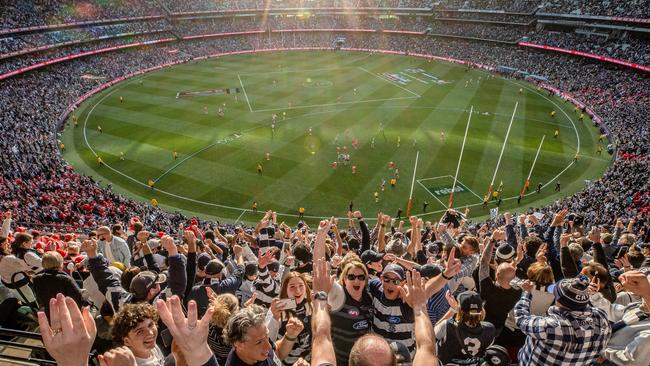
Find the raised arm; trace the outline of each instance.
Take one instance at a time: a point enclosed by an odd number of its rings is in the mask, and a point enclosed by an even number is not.
[[[406,251],[410,254],[412,258],[415,258],[416,249],[416,245],[418,245],[420,240],[420,235],[418,222],[418,218],[415,216],[410,216],[409,220],[411,224],[411,239],[407,247]]]
[[[426,305],[427,299],[424,281],[416,270],[411,270],[407,275],[407,284],[402,290],[405,301],[412,307],[415,320],[414,329],[416,344],[416,351],[412,366],[438,366],[438,361],[436,351],[436,343],[433,326],[428,316]]]
[[[313,311],[311,322],[312,332],[312,343],[311,366],[320,366],[324,364],[336,365],[336,360],[334,348],[331,336],[331,321],[328,309],[327,299],[320,299],[318,295],[314,300]],[[314,266],[314,270],[313,289],[315,294],[323,293],[328,293],[332,286],[333,279],[329,274],[329,269],[323,257],[317,259]]]
[[[362,238],[361,239],[361,247],[360,252],[363,253],[363,251],[370,249],[370,233],[367,225],[363,219],[362,215],[360,211],[355,211],[353,215],[358,221],[361,233]]]
[[[0,236],[7,237],[8,237],[9,232],[11,231],[12,215],[11,211],[6,211],[4,214],[3,219],[2,226],[0,230]]]
[[[385,230],[386,226],[390,221],[390,216],[386,215],[380,214],[381,218],[377,220],[381,220],[381,224],[379,227],[378,235],[377,239],[378,249],[379,252],[384,252],[386,243],[385,240]]]
[[[507,211],[504,215],[505,221],[506,219],[505,235],[505,239],[508,244],[514,249],[516,250],[517,244],[517,239],[514,227],[514,221],[511,213]]]
[[[313,254],[313,258],[326,258],[326,244],[325,242],[330,228],[331,222],[330,220],[321,220],[319,225],[314,243]]]
[[[184,234],[183,234],[188,246],[187,260],[186,269],[186,285],[183,299],[184,298],[187,298],[193,286],[197,270],[196,238],[192,231],[184,231]]]
[[[169,265],[168,272],[168,283],[171,294],[179,296],[180,300],[184,295],[187,283],[186,264],[185,260],[179,253],[172,237],[168,235],[161,238],[161,244],[168,254],[168,261]]]
[[[337,245],[336,251],[339,256],[343,256],[343,241],[340,235],[340,233],[336,224],[337,223],[333,223],[331,226],[331,230],[333,231],[334,235]]]
[[[560,325],[554,318],[543,316],[539,316],[531,315],[530,310],[530,306],[532,298],[531,292],[535,285],[530,281],[526,280],[522,285],[523,292],[521,298],[514,308],[515,320],[517,327],[525,334],[535,339],[547,339],[547,330],[554,331],[560,327]]]
[[[578,273],[578,269],[574,259],[571,255],[568,246],[570,235],[568,234],[562,234],[560,238],[560,245],[561,251],[560,256],[560,260],[562,271],[563,277],[568,278],[575,277]]]
[[[479,282],[488,277],[489,277],[489,272],[490,266],[489,266],[494,248],[497,240],[506,234],[500,230],[495,230],[492,235],[492,237],[488,239],[488,243],[485,247],[480,259],[479,266]]]
[[[450,252],[444,271],[439,275],[435,277],[428,280],[425,287],[427,298],[429,298],[442,289],[447,282],[452,279],[455,275],[459,273],[461,266],[460,260],[455,257],[456,249],[457,248],[453,247]]]

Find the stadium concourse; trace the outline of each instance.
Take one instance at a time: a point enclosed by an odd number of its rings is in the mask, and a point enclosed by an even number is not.
[[[650,204],[648,39],[650,7],[642,1],[411,1],[143,1],[5,1],[0,12],[0,150],[0,203],[3,219],[0,235],[0,311],[2,363],[20,359],[42,364],[79,365],[100,361],[107,365],[217,365],[392,365],[396,364],[647,365],[650,358]],[[430,223],[413,218],[402,226],[383,213],[350,211],[348,220],[335,225],[327,219],[309,229],[301,223],[283,223],[269,210],[253,228],[191,218],[117,195],[70,168],[61,157],[57,137],[69,105],[102,83],[152,67],[218,53],[267,48],[329,47],[338,35],[346,35],[345,47],[387,50],[450,57],[502,68],[504,77],[542,76],[546,84],[574,97],[595,114],[616,158],[601,179],[586,184],[584,190],[545,206],[479,223],[452,211]],[[26,343],[32,354],[17,356],[7,349],[31,336],[10,330],[37,331],[45,349]],[[525,44],[556,47],[545,50]]]

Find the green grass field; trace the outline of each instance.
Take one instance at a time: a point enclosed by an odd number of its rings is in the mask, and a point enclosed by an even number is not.
[[[361,53],[293,52],[232,56],[181,65],[149,73],[113,86],[88,100],[76,112],[78,127],[69,123],[63,135],[66,159],[80,172],[112,185],[115,191],[148,202],[154,197],[162,207],[208,218],[252,222],[258,220],[266,208],[277,211],[281,219],[294,224],[299,206],[305,208],[308,222],[327,216],[344,216],[350,201],[370,218],[380,209],[393,216],[399,207],[406,211],[417,151],[419,156],[414,186],[412,213],[436,220],[447,203],[471,107],[473,109],[453,207],[471,206],[471,217],[485,217],[489,212],[480,205],[494,174],[513,112],[517,107],[494,184],[503,183],[501,210],[523,211],[527,207],[540,205],[582,189],[585,180],[598,179],[609,163],[610,155],[596,156],[598,133],[589,120],[580,121],[572,105],[525,82],[508,80],[459,65],[404,56],[372,55]],[[516,202],[543,136],[547,135],[530,179],[532,192],[539,182],[547,184],[540,194],[530,193],[519,206]],[[337,159],[336,146],[346,146],[351,158],[350,166],[339,163],[335,170],[330,164]],[[399,170],[396,188],[388,184],[395,172],[388,167],[391,160]],[[554,193],[555,181],[561,181],[562,192]],[[257,202],[260,213],[249,211],[253,202]],[[154,191],[146,187],[149,179],[156,181]],[[277,125],[272,129],[272,114],[277,114]],[[358,139],[358,150],[351,146],[352,139]],[[218,115],[218,108],[225,105],[223,117]],[[579,160],[572,164],[579,145]],[[382,179],[387,182],[384,192],[380,188]],[[423,213],[423,202],[428,201],[427,213]],[[107,165],[99,167],[97,155]],[[262,175],[257,173],[257,165],[262,164]],[[374,192],[379,192],[379,202],[375,202]]]

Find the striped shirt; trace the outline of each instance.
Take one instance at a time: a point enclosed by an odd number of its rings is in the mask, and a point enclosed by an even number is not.
[[[386,299],[383,289],[382,281],[376,278],[370,280],[368,285],[370,294],[372,298],[372,303],[374,312],[373,316],[372,329],[374,333],[384,338],[390,343],[394,341],[400,342],[406,346],[413,356],[415,351],[414,324],[414,315],[411,307],[404,302],[399,298],[392,300]]]
[[[276,279],[272,278],[270,273],[266,267],[258,269],[258,275],[254,283],[254,292],[256,296],[255,304],[261,305],[269,308],[273,298],[278,296],[281,288],[279,279],[277,279],[279,276],[276,277]]]
[[[446,299],[445,294],[449,290],[449,286],[446,283],[443,288],[429,298],[427,302],[427,309],[429,318],[434,326],[446,313],[449,309],[449,305]]]
[[[307,308],[311,305],[306,305],[307,303],[305,299],[300,305],[299,303],[294,311],[284,311],[282,315],[282,322],[278,334],[283,336],[286,332],[286,327],[290,315],[301,320],[304,326],[303,330],[298,334],[297,339],[294,343],[292,348],[287,357],[282,360],[284,365],[292,365],[301,357],[306,360],[310,360],[311,350],[311,311]]]
[[[217,359],[220,365],[224,365],[232,347],[233,346],[227,345],[223,337],[223,329],[215,325],[210,325],[209,330],[207,342],[211,350]]]

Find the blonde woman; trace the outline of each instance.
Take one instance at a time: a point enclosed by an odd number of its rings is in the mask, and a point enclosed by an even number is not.
[[[344,266],[338,281],[333,284],[329,293],[328,302],[331,307],[331,319],[332,325],[331,334],[337,361],[337,365],[343,366],[348,365],[348,356],[356,340],[369,332],[371,327],[373,306],[371,297],[367,290],[368,280],[368,271],[365,265],[358,260],[349,260]]]
[[[226,343],[223,334],[223,330],[233,314],[239,310],[239,305],[237,297],[232,294],[228,293],[218,295],[210,294],[210,307],[214,310],[209,329],[208,338],[208,344],[218,361],[220,365],[224,365],[231,350],[232,346]]]

